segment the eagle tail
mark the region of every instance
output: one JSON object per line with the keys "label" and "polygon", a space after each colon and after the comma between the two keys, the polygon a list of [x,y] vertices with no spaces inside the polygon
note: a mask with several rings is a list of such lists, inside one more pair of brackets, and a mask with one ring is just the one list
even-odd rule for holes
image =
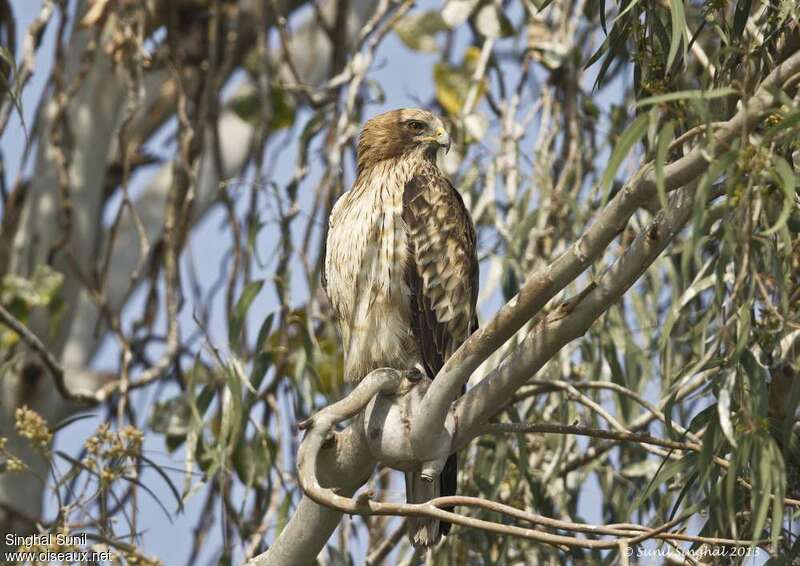
{"label": "eagle tail", "polygon": [[[423,503],[440,496],[455,496],[457,484],[457,457],[455,453],[448,457],[438,481],[425,481],[418,472],[405,474],[406,488],[406,499],[408,503]],[[441,536],[445,536],[450,532],[451,522],[441,522],[437,519],[410,517],[408,521],[408,533],[411,543],[416,547],[431,547],[437,544]],[[445,510],[452,511],[453,507],[446,507]]]}
{"label": "eagle tail", "polygon": [[[411,542],[415,547],[434,547],[439,540],[441,532],[439,520],[435,519],[416,517],[408,517],[408,535]],[[423,503],[439,496],[441,489],[440,481],[430,481],[424,480],[419,472],[405,473],[406,489],[406,499],[408,503]]]}

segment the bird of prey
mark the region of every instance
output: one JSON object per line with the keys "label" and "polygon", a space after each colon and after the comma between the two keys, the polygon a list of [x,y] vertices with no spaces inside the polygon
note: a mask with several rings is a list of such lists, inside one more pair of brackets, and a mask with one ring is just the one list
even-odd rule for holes
{"label": "bird of prey", "polygon": [[[330,216],[323,280],[343,342],[346,377],[358,381],[377,368],[388,367],[403,371],[416,369],[433,379],[445,362],[477,327],[478,266],[475,227],[460,195],[436,164],[438,149],[449,149],[450,139],[440,118],[422,109],[399,109],[374,117],[365,124],[358,141],[357,178],[352,188],[337,201]],[[438,482],[427,482],[418,474],[406,474],[407,502],[421,503],[439,495],[455,495],[457,479],[456,456],[449,456]],[[409,519],[409,537],[416,546],[432,546],[449,531],[450,524],[428,519]]]}

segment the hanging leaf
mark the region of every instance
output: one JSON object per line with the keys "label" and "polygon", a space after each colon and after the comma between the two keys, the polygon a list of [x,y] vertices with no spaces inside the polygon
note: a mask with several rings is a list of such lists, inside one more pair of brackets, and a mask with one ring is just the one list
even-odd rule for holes
{"label": "hanging leaf", "polygon": [[717,407],[718,411],[720,427],[724,435],[734,448],[738,446],[734,434],[734,428],[731,418],[731,397],[736,384],[736,371],[729,371],[719,391]]}
{"label": "hanging leaf", "polygon": [[[437,63],[434,68],[434,78],[437,100],[449,114],[456,115],[460,114],[472,83],[475,66],[480,55],[480,50],[474,47],[470,47],[466,50],[463,61],[460,65],[456,66],[445,63]],[[480,99],[485,89],[485,83],[482,82],[478,87],[478,98]]]}
{"label": "hanging leaf", "polygon": [[270,451],[268,447],[269,439],[262,433],[258,433],[249,439],[241,438],[237,444],[233,454],[233,466],[239,478],[246,486],[251,487],[261,479],[265,477],[269,469],[269,461]]}
{"label": "hanging leaf", "polygon": [[772,466],[776,464],[773,460],[773,453],[767,445],[768,440],[763,438],[753,448],[755,457],[753,461],[754,470],[752,476],[753,483],[752,487],[753,491],[751,499],[752,503],[753,522],[752,539],[762,539],[762,532],[765,525],[770,503],[770,497],[772,490]]}
{"label": "hanging leaf", "polygon": [[739,0],[736,5],[734,16],[733,30],[732,37],[735,38],[742,38],[751,9],[752,0]]}
{"label": "hanging leaf", "polygon": [[609,195],[611,184],[620,166],[630,152],[635,143],[639,141],[646,132],[649,120],[648,114],[642,114],[634,120],[620,137],[613,150],[607,166],[601,179],[600,184],[600,188],[602,195],[602,206],[605,206]]}
{"label": "hanging leaf", "polygon": [[514,28],[507,16],[501,11],[497,5],[490,3],[482,7],[478,12],[475,18],[475,23],[478,30],[483,36],[491,38],[509,37],[514,34]]}
{"label": "hanging leaf", "polygon": [[238,346],[242,331],[243,325],[246,319],[247,314],[253,301],[261,290],[264,284],[264,280],[257,280],[249,283],[245,286],[239,299],[229,320],[229,342],[234,349]]}
{"label": "hanging leaf", "polygon": [[724,88],[705,90],[691,90],[677,91],[645,98],[637,101],[637,107],[643,107],[656,104],[681,100],[708,100],[733,95],[737,93],[733,88],[726,87]]}
{"label": "hanging leaf", "polygon": [[442,11],[442,16],[443,20],[450,28],[454,28],[464,23],[469,17],[478,5],[480,0],[449,0],[444,7]]}
{"label": "hanging leaf", "polygon": [[664,168],[666,164],[667,152],[669,145],[673,138],[674,134],[674,128],[672,123],[668,122],[659,132],[656,149],[655,164],[655,169],[656,185],[660,204],[663,210],[667,208],[667,199],[664,174]]}
{"label": "hanging leaf", "polygon": [[608,34],[606,19],[606,13],[605,0],[600,0],[599,5],[599,15],[601,26],[605,36],[609,35]]}
{"label": "hanging leaf", "polygon": [[667,62],[666,68],[670,69],[675,58],[679,47],[683,43],[685,53],[688,42],[688,37],[686,37],[686,21],[684,11],[683,0],[670,0],[671,8],[671,24],[672,30],[670,47]]}
{"label": "hanging leaf", "polygon": [[431,11],[418,12],[404,17],[394,24],[394,30],[405,45],[414,50],[434,53],[440,50],[436,38],[439,32],[447,30],[448,26],[439,11]]}
{"label": "hanging leaf", "polygon": [[779,230],[785,225],[795,206],[796,190],[796,177],[790,165],[781,156],[773,155],[775,166],[772,175],[783,194],[783,199],[782,208],[776,223],[761,234],[764,236],[768,236],[773,234]]}

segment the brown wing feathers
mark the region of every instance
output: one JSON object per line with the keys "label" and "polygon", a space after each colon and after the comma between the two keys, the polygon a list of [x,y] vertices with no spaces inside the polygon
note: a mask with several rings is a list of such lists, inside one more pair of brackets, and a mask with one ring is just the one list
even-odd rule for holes
{"label": "brown wing feathers", "polygon": [[412,328],[430,377],[434,377],[446,360],[468,336],[472,330],[477,294],[477,259],[475,253],[475,233],[467,211],[459,194],[442,175],[416,175],[406,184],[403,197],[403,218],[407,225],[409,248],[409,262],[406,268],[406,277],[411,293],[411,318]]}

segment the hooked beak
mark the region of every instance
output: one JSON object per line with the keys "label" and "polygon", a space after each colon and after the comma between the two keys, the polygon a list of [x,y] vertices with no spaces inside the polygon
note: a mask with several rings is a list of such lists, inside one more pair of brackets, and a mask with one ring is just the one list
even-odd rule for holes
{"label": "hooked beak", "polygon": [[444,148],[446,153],[449,152],[451,145],[451,140],[449,135],[444,128],[438,128],[435,133],[433,140],[437,145]]}

